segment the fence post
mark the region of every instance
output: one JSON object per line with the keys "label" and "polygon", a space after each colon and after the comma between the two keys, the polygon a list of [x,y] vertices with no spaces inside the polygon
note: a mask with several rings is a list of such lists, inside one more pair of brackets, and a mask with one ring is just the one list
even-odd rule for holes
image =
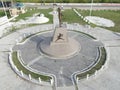
{"label": "fence post", "polygon": [[53,81],[54,83],[53,79],[50,79],[51,86],[52,84],[53,86]]}
{"label": "fence post", "polygon": [[83,19],[83,16],[80,17]]}
{"label": "fence post", "polygon": [[88,81],[89,77],[89,75],[88,73],[86,78],[87,78]]}
{"label": "fence post", "polygon": [[38,80],[39,78],[39,82],[41,85],[41,78],[39,76]]}
{"label": "fence post", "polygon": [[18,42],[21,42],[22,38],[22,37],[23,36],[19,37]]}
{"label": "fence post", "polygon": [[31,74],[29,74],[29,78],[31,81],[32,77],[31,79]]}
{"label": "fence post", "polygon": [[77,76],[76,81],[78,85],[79,78]]}
{"label": "fence post", "polygon": [[22,76],[24,76],[23,73],[22,69],[20,72]]}
{"label": "fence post", "polygon": [[24,33],[23,37],[26,38],[26,34]]}
{"label": "fence post", "polygon": [[88,24],[90,24],[91,23],[88,19]]}
{"label": "fence post", "polygon": [[104,68],[104,65],[102,65],[101,70],[105,69]]}
{"label": "fence post", "polygon": [[96,70],[94,75],[96,76],[97,74],[97,70]]}
{"label": "fence post", "polygon": [[15,65],[14,68],[17,72],[19,71]]}
{"label": "fence post", "polygon": [[19,41],[18,39],[14,40],[16,41],[16,45]]}

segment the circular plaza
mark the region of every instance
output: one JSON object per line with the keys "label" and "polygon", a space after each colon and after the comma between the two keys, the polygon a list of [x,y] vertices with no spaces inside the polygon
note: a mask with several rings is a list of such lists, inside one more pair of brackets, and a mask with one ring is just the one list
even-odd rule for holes
{"label": "circular plaza", "polygon": [[72,56],[68,58],[60,59],[55,59],[47,56],[42,53],[41,52],[40,47],[40,43],[45,40],[45,39],[49,37],[50,41],[52,39],[53,31],[49,30],[51,31],[42,32],[35,34],[26,39],[22,40],[22,42],[14,46],[13,49],[14,52],[17,51],[19,59],[19,60],[22,64],[22,65],[28,69],[32,70],[32,72],[36,72],[40,74],[46,73],[44,74],[52,75],[54,76],[56,80],[55,79],[56,86],[60,87],[63,86],[70,86],[74,84],[73,78],[75,73],[78,72],[80,73],[85,72],[93,68],[99,61],[101,56],[101,52],[100,51],[103,46],[103,44],[99,41],[98,41],[93,37],[87,34],[83,33],[79,31],[74,30],[70,30],[68,31],[68,35],[69,37],[75,39],[78,43],[79,41],[80,48],[79,52],[78,52]]}
{"label": "circular plaza", "polygon": [[[63,15],[63,23],[61,24],[66,24],[67,33],[69,42],[65,44],[61,44],[62,39],[64,39],[62,33],[58,33],[55,39],[53,41],[53,36],[57,26],[59,25],[56,11],[53,11],[53,6],[47,6],[39,5],[35,4],[35,7],[31,7],[27,9],[28,11],[20,18],[14,18],[13,16],[13,20],[0,26],[1,27],[0,38],[0,79],[1,81],[0,86],[1,90],[43,90],[98,90],[96,89],[103,90],[119,90],[120,86],[120,72],[119,68],[120,68],[119,62],[120,54],[119,56],[120,50],[120,44],[119,21],[119,10],[116,10],[116,8],[120,9],[119,6],[110,7],[104,10],[104,6],[100,6],[103,8],[93,7],[97,9],[93,11],[91,17],[86,18],[86,14],[89,10],[81,10],[81,7],[84,9],[86,8],[80,5],[76,10],[72,9],[68,10],[67,8],[73,8],[70,6],[65,6],[62,11]],[[51,46],[56,44],[60,39],[60,43],[58,42],[59,45],[53,48]],[[41,24],[42,21],[45,21],[46,24]],[[56,49],[53,54],[52,50]],[[50,15],[49,12],[53,12]],[[110,10],[113,9],[115,10]]]}

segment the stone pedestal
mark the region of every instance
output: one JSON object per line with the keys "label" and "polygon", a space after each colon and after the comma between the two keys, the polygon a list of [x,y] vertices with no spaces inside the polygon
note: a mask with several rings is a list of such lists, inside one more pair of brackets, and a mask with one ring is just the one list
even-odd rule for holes
{"label": "stone pedestal", "polygon": [[67,29],[65,28],[59,27],[61,28],[56,28],[56,30],[54,32],[53,41],[52,39],[51,45],[55,44],[59,44],[68,43]]}
{"label": "stone pedestal", "polygon": [[49,40],[51,39],[47,38],[40,43],[40,49],[43,54],[51,58],[60,59],[64,59],[69,58],[77,54],[78,51],[79,53],[80,48],[80,44],[75,40],[71,38],[70,39],[67,35],[67,29],[62,27],[58,27],[60,28],[56,28],[56,31],[55,29],[54,34],[51,41]]}

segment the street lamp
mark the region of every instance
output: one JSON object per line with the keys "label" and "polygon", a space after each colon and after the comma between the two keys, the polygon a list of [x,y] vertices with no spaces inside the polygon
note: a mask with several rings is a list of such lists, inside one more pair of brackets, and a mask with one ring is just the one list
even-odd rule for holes
{"label": "street lamp", "polygon": [[89,16],[91,16],[93,7],[93,0],[91,0],[91,5],[90,12]]}

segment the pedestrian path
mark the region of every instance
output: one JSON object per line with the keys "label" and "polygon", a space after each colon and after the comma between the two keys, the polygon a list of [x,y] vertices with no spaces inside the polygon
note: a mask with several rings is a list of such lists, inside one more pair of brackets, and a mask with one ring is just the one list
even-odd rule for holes
{"label": "pedestrian path", "polygon": [[[93,36],[103,43],[108,51],[109,51],[109,60],[107,60],[106,68],[102,71],[98,73],[96,77],[91,77],[87,80],[82,80],[78,82],[78,86],[79,90],[119,90],[120,88],[120,67],[119,62],[120,54],[119,56],[120,50],[120,34],[117,35],[114,33],[105,29],[96,27],[97,28],[88,28],[84,26],[80,25],[75,26],[77,25],[68,24],[67,27],[69,29],[83,31],[81,32],[87,33]],[[10,50],[16,43],[16,39],[17,39],[23,35],[25,34],[34,33],[44,30],[53,30],[53,26],[52,24],[49,24],[45,25],[41,25],[33,27],[20,30],[10,34],[10,35],[7,36],[0,39],[0,82],[0,89],[3,90],[41,90],[52,90],[52,87],[46,86],[35,85],[35,84],[29,82],[24,80],[19,77],[12,71],[8,62],[8,54]],[[74,90],[76,89],[72,86],[68,87],[58,87],[57,90]],[[62,73],[61,71],[60,73]],[[117,47],[114,47],[115,46]]]}

